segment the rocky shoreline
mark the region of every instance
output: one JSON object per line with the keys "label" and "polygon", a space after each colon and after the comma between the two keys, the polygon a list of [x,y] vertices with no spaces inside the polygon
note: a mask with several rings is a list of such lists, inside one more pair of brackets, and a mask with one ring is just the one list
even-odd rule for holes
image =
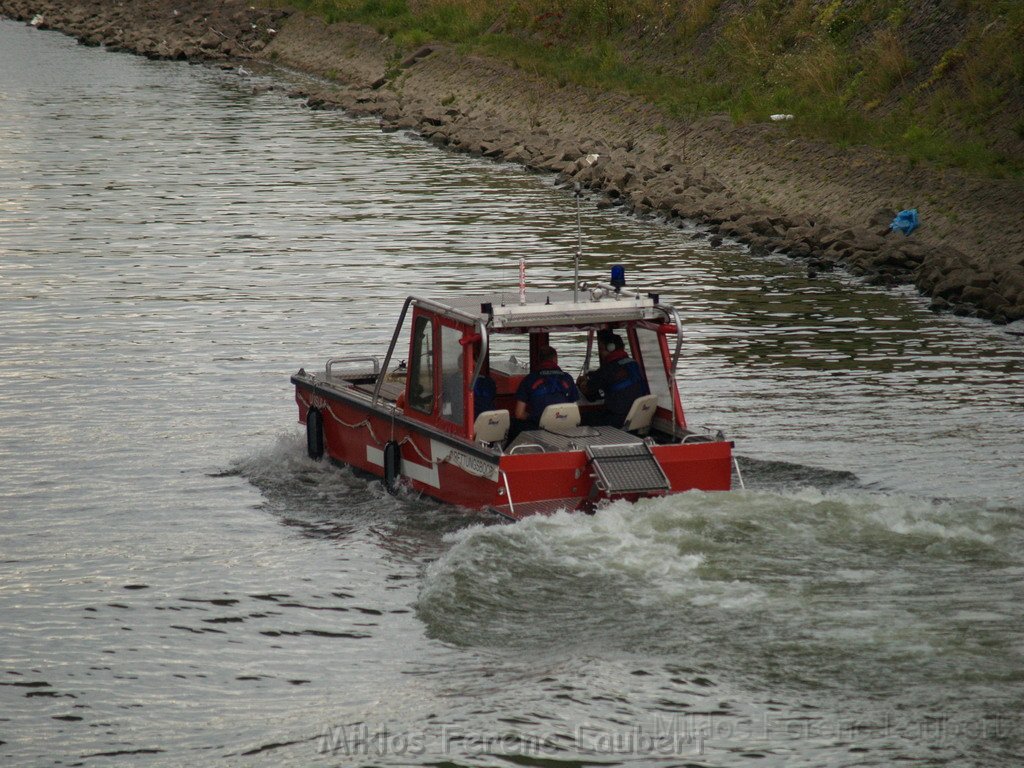
{"label": "rocky shoreline", "polygon": [[[1024,182],[979,178],[953,171],[914,167],[864,148],[840,150],[793,137],[785,124],[736,126],[726,117],[689,122],[674,119],[631,97],[556,85],[497,61],[461,55],[447,46],[428,46],[402,58],[390,41],[364,26],[326,23],[295,12],[228,0],[135,0],[131,3],[95,0],[0,0],[0,15],[71,34],[81,42],[158,58],[216,62],[252,61],[298,69],[324,78],[325,86],[293,93],[314,109],[343,109],[352,114],[379,116],[383,130],[410,130],[438,145],[558,175],[559,182],[579,184],[597,195],[599,207],[620,206],[637,215],[658,215],[670,221],[700,224],[715,246],[724,236],[748,244],[755,253],[781,252],[806,262],[809,277],[839,267],[882,285],[912,284],[932,300],[932,308],[1007,323],[1024,317]],[[887,226],[897,210],[912,207],[920,209],[923,227],[907,238]]]}

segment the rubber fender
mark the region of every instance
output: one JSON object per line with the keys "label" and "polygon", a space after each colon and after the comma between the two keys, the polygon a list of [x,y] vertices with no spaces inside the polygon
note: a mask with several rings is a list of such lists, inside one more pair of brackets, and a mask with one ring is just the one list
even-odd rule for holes
{"label": "rubber fender", "polygon": [[323,418],[319,410],[311,409],[307,412],[306,423],[307,451],[309,458],[318,461],[322,458],[324,451]]}
{"label": "rubber fender", "polygon": [[384,485],[387,491],[392,494],[396,493],[398,486],[398,482],[401,475],[401,453],[399,444],[394,441],[389,441],[384,445],[383,452]]}

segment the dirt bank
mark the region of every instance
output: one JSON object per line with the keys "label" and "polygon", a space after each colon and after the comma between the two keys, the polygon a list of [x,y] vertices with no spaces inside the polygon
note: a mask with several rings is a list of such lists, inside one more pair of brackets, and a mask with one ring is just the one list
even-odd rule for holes
{"label": "dirt bank", "polygon": [[[297,68],[329,78],[334,84],[300,95],[312,107],[379,115],[385,130],[409,129],[442,146],[558,174],[565,182],[579,182],[598,194],[599,205],[621,205],[634,212],[702,222],[714,237],[734,237],[761,252],[779,250],[807,261],[809,275],[840,266],[880,284],[914,283],[940,309],[1006,322],[1024,318],[1024,182],[975,178],[956,171],[914,167],[866,148],[842,150],[794,138],[783,124],[736,126],[724,117],[685,123],[627,96],[561,87],[496,61],[464,56],[445,46],[429,46],[403,59],[390,42],[369,28],[345,24],[328,25],[304,15],[227,0],[138,0],[125,4],[100,0],[0,0],[0,14],[74,34],[83,44],[104,45],[157,58],[200,60],[250,59]],[[923,226],[908,238],[887,229],[896,210],[917,207]],[[589,153],[600,156],[591,167],[583,160]]]}

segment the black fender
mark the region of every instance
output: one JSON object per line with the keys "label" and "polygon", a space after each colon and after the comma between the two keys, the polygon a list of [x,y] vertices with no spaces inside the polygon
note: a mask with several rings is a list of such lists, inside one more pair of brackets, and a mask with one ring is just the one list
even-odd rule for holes
{"label": "black fender", "polygon": [[393,494],[397,491],[399,479],[401,475],[401,456],[400,445],[396,442],[392,440],[385,443],[383,450],[383,458],[384,484],[387,491]]}
{"label": "black fender", "polygon": [[307,451],[309,458],[318,461],[322,458],[324,451],[323,417],[319,410],[315,409],[311,409],[307,412],[306,423]]}

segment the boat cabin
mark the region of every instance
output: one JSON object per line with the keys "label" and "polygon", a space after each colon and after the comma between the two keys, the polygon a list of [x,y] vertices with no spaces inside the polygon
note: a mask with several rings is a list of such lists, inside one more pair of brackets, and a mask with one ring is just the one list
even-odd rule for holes
{"label": "boat cabin", "polygon": [[[685,431],[686,422],[673,377],[681,340],[674,309],[657,304],[657,298],[622,294],[595,288],[601,294],[584,293],[585,300],[574,302],[572,294],[544,292],[543,303],[511,303],[501,296],[462,301],[409,297],[402,314],[411,310],[408,356],[376,394],[397,404],[407,416],[468,440],[481,440],[479,432],[498,416],[494,411],[507,411],[509,425],[514,423],[516,391],[524,378],[539,367],[539,350],[550,345],[558,351],[560,368],[574,377],[597,367],[596,334],[611,329],[624,341],[626,354],[637,363],[650,392],[651,417],[644,427],[647,432],[656,424],[666,437]],[[488,403],[487,419],[477,401],[481,394],[480,379],[493,381],[493,403]],[[577,404],[581,423],[603,408],[602,402],[583,399]],[[390,367],[392,347],[383,367]],[[503,439],[483,441],[499,445]],[[482,437],[493,438],[493,429]]]}

